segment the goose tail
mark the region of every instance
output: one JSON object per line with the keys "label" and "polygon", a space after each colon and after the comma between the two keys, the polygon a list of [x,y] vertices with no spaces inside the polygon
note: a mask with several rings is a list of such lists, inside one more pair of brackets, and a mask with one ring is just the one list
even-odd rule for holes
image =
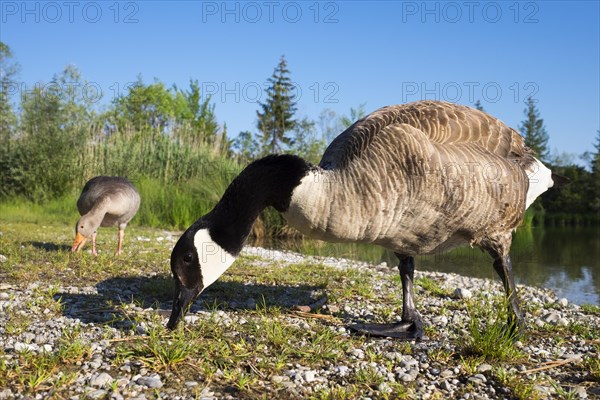
{"label": "goose tail", "polygon": [[563,185],[568,179],[554,173],[539,160],[534,157],[534,162],[529,164],[525,169],[527,175],[529,180],[529,187],[526,196],[526,209],[535,201],[535,199],[550,188],[556,185],[558,187]]}

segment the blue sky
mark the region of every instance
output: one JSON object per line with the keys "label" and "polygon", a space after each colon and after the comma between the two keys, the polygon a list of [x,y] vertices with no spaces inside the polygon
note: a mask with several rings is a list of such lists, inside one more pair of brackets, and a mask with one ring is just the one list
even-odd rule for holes
{"label": "blue sky", "polygon": [[367,112],[383,106],[427,98],[445,100],[470,105],[478,98],[488,112],[516,128],[523,118],[524,100],[530,94],[536,99],[550,137],[551,151],[579,154],[592,148],[596,132],[600,127],[600,10],[598,1],[452,1],[448,2],[398,1],[369,2],[365,1],[265,1],[237,2],[207,1],[41,2],[1,1],[0,6],[0,39],[9,45],[22,68],[18,79],[25,90],[39,81],[47,82],[68,64],[74,64],[87,80],[103,92],[99,107],[107,104],[140,74],[147,83],[157,78],[169,85],[187,86],[190,79],[197,79],[206,93],[211,93],[219,121],[226,124],[231,137],[243,130],[255,130],[257,100],[264,100],[264,85],[282,55],[286,55],[293,80],[299,89],[298,114],[317,120],[321,110],[329,108],[343,115],[364,102]]}

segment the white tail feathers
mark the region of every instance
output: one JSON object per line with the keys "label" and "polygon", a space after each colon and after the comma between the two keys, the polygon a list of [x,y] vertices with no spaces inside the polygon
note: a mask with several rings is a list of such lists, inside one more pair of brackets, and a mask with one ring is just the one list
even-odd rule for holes
{"label": "white tail feathers", "polygon": [[526,209],[535,201],[535,199],[539,196],[546,191],[546,190],[554,185],[552,177],[552,172],[539,160],[535,159],[535,162],[530,167],[526,169],[526,173],[529,179],[529,188],[526,197]]}

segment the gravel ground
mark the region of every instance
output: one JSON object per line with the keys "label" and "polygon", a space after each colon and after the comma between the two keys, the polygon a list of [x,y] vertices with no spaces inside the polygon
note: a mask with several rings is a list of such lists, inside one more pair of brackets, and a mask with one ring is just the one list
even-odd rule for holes
{"label": "gravel ground", "polygon": [[[519,287],[521,301],[528,306],[527,323],[531,333],[515,346],[526,355],[526,362],[499,363],[481,358],[467,358],[478,361],[469,363],[462,358],[468,311],[451,307],[455,302],[476,296],[492,298],[503,292],[499,282],[465,277],[459,275],[416,271],[416,278],[428,277],[451,296],[420,295],[417,306],[433,335],[420,342],[407,342],[401,347],[397,341],[382,339],[365,339],[347,350],[345,358],[315,369],[308,360],[287,365],[276,375],[264,376],[258,371],[256,375],[268,398],[344,398],[329,391],[329,397],[322,396],[324,388],[354,384],[359,370],[377,377],[376,383],[350,398],[483,399],[542,398],[600,398],[600,383],[590,370],[590,361],[598,357],[600,320],[597,309],[587,312],[579,306],[557,298],[551,291],[529,287]],[[56,311],[51,303],[40,301],[40,290],[45,289],[43,281],[22,286],[12,283],[0,283],[0,375],[16,365],[24,352],[40,356],[56,352],[65,331],[77,331],[80,339],[89,347],[89,356],[77,361],[75,374],[58,395],[49,387],[41,386],[26,395],[15,381],[0,390],[0,399],[48,398],[135,399],[157,398],[166,399],[200,398],[205,399],[233,399],[238,397],[218,383],[224,371],[217,370],[211,379],[191,379],[166,370],[157,372],[147,368],[139,359],[115,356],[115,346],[135,335],[146,336],[148,327],[129,319],[114,322],[114,313],[94,304],[100,296],[120,303],[143,290],[133,278],[110,285],[56,287],[52,298],[62,301],[61,312],[50,318]],[[372,319],[383,311],[378,301],[358,297],[344,304],[329,302],[319,308],[320,315],[334,315],[342,324],[329,323],[328,328],[343,336],[349,335],[344,326],[347,322]],[[201,321],[213,318],[224,327],[244,324],[249,317],[246,310],[256,305],[240,293],[239,306],[232,302],[227,310],[210,311],[196,304],[186,318],[186,327],[191,330]],[[315,259],[309,260],[337,268],[369,268],[375,276],[375,292],[399,291],[388,276],[397,274],[396,269],[333,258]],[[307,257],[299,254],[248,247],[243,252],[257,269],[273,263],[279,264],[307,262]],[[303,317],[289,313],[282,315],[286,322],[310,331],[312,325]],[[131,303],[124,308],[131,314],[157,314],[156,309],[141,307]],[[22,318],[28,321],[26,329],[12,330],[7,321]],[[163,325],[168,315],[169,301],[160,304]],[[399,382],[407,389],[401,393],[397,392]],[[573,327],[584,327],[587,334],[582,334]],[[289,299],[290,307],[294,306],[294,299]]]}

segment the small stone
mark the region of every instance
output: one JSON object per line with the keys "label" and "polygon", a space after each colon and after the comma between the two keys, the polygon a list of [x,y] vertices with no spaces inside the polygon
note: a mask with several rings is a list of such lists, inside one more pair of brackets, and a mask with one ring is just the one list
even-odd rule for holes
{"label": "small stone", "polygon": [[492,370],[492,366],[491,365],[486,363],[483,363],[479,365],[476,370],[477,372],[482,373]]}
{"label": "small stone", "polygon": [[557,301],[557,303],[562,307],[566,307],[569,303],[567,299],[566,298],[562,298]]}
{"label": "small stone", "polygon": [[338,366],[334,368],[334,372],[335,370],[339,375],[343,377],[343,376],[347,375],[349,371],[349,367],[345,366],[341,365],[343,366]]}
{"label": "small stone", "polygon": [[456,288],[454,292],[454,295],[459,298],[462,299],[469,299],[473,296],[471,291],[467,289],[463,288]]}
{"label": "small stone", "polygon": [[596,386],[598,387],[593,387],[589,388],[590,395],[591,394],[595,396],[600,396],[600,386]]}
{"label": "small stone", "polygon": [[271,382],[277,384],[279,384],[287,380],[288,380],[288,378],[284,376],[275,375],[271,377]]}
{"label": "small stone", "polygon": [[9,259],[6,256],[2,255],[0,255],[0,263],[3,263],[7,261]]}
{"label": "small stone", "polygon": [[454,372],[452,370],[448,369],[445,370],[440,373],[441,378],[448,378],[454,375]]}
{"label": "small stone", "polygon": [[0,299],[4,300],[8,300],[10,297],[10,295],[8,293],[2,292],[0,294]]}
{"label": "small stone", "polygon": [[443,316],[437,316],[433,318],[431,320],[434,325],[437,325],[446,326],[448,322],[448,318],[446,316],[442,315]]}
{"label": "small stone", "polygon": [[340,308],[338,306],[334,305],[327,305],[326,307],[330,314],[336,314],[340,312]]}
{"label": "small stone", "polygon": [[315,372],[313,371],[306,371],[304,375],[304,379],[307,383],[309,382],[313,382],[315,379]]}
{"label": "small stone", "polygon": [[198,385],[198,382],[194,381],[187,381],[183,384],[187,387],[194,387]]}
{"label": "small stone", "polygon": [[143,376],[138,379],[137,379],[136,383],[139,385],[144,386],[150,388],[161,388],[163,385],[159,375],[155,374],[154,375],[148,376]]}
{"label": "small stone", "polygon": [[388,383],[386,382],[381,382],[378,386],[378,391],[381,393],[386,394],[391,392],[392,391]]}
{"label": "small stone", "polygon": [[92,375],[90,379],[90,385],[93,386],[97,387],[101,387],[112,381],[114,379],[108,373],[104,372],[100,373],[97,373]]}
{"label": "small stone", "polygon": [[93,399],[100,399],[105,398],[105,397],[107,393],[105,390],[99,389],[97,390],[95,390],[89,393],[87,393],[86,398]]}
{"label": "small stone", "polygon": [[401,381],[406,382],[411,382],[415,380],[417,376],[406,373],[407,374],[403,374],[400,378]]}
{"label": "small stone", "polygon": [[486,378],[482,375],[481,374],[477,374],[468,378],[468,381],[476,385],[480,385],[486,382]]}
{"label": "small stone", "polygon": [[560,314],[556,312],[550,312],[550,313],[542,317],[542,321],[546,323],[547,324],[556,325],[558,322],[560,318]]}
{"label": "small stone", "polygon": [[365,358],[364,357],[364,353],[363,350],[359,349],[355,349],[351,350],[350,354],[356,358],[361,359]]}
{"label": "small stone", "polygon": [[557,321],[557,325],[560,326],[565,326],[569,325],[569,320],[566,318],[562,317]]}
{"label": "small stone", "polygon": [[192,323],[192,324],[196,322],[200,319],[198,316],[194,315],[187,315],[184,317],[184,321],[187,323]]}
{"label": "small stone", "polygon": [[450,383],[446,380],[445,380],[441,382],[440,387],[442,390],[451,391],[452,389],[452,387]]}
{"label": "small stone", "polygon": [[40,349],[41,352],[48,353],[52,352],[52,346],[49,344],[44,344]]}
{"label": "small stone", "polygon": [[418,364],[419,365],[418,361],[411,357],[409,358],[405,358],[400,364],[401,367],[405,369],[411,369],[418,368]]}
{"label": "small stone", "polygon": [[588,396],[585,387],[581,386],[577,386],[573,388],[572,387],[571,392],[573,392],[579,397],[577,398],[586,399]]}
{"label": "small stone", "polygon": [[576,358],[581,359],[583,356],[583,354],[577,353],[563,353],[561,356],[561,358],[566,359],[574,359]]}

